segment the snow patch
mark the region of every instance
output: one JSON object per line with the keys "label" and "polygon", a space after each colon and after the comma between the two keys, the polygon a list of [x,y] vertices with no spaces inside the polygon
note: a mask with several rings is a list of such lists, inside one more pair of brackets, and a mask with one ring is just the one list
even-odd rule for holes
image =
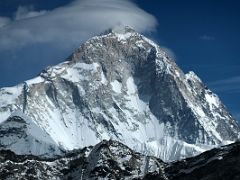
{"label": "snow patch", "polygon": [[116,35],[118,39],[118,41],[125,41],[131,37],[132,35],[132,33],[128,33],[122,34],[116,33]]}
{"label": "snow patch", "polygon": [[216,109],[219,105],[219,101],[217,97],[212,94],[213,95],[211,95],[207,93],[206,92],[205,97],[210,106],[211,110],[213,110],[215,106]]}
{"label": "snow patch", "polygon": [[137,92],[137,87],[134,82],[134,79],[131,77],[129,77],[126,82],[127,92],[129,95],[134,94]]}
{"label": "snow patch", "polygon": [[112,82],[111,81],[112,90],[117,93],[121,93],[122,92],[121,88],[122,90],[122,85],[119,81],[115,80]]}
{"label": "snow patch", "polygon": [[44,79],[40,76],[38,76],[38,77],[25,81],[28,85],[37,84],[44,82]]}
{"label": "snow patch", "polygon": [[192,71],[189,71],[186,75],[185,73],[185,78],[193,81],[197,81],[201,83],[202,83],[201,79]]}

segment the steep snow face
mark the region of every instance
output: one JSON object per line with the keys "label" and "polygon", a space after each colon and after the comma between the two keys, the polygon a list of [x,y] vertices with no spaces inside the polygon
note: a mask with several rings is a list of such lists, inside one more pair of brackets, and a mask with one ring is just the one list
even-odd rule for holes
{"label": "steep snow face", "polygon": [[51,152],[56,155],[60,155],[62,153],[61,149],[44,130],[40,129],[36,124],[21,112],[19,112],[15,111],[8,119],[1,124],[0,129],[1,134],[0,137],[0,146],[7,149],[11,149],[12,150],[18,154],[22,154],[29,153],[33,155],[44,155],[48,156],[48,153]]}
{"label": "steep snow face", "polygon": [[[41,129],[45,131],[54,142],[60,147],[68,150],[93,145],[104,139],[112,139],[117,140],[140,152],[150,155],[156,155],[166,161],[174,160],[192,156],[218,145],[228,143],[237,139],[240,127],[226,110],[216,95],[209,90],[192,71],[185,75],[162,49],[150,40],[131,29],[125,27],[124,31],[112,32],[92,38],[82,45],[63,63],[46,69],[36,78],[19,85],[13,88],[1,90],[0,117],[1,123],[16,111],[21,111]],[[45,153],[55,153],[49,151]]]}
{"label": "steep snow face", "polygon": [[[20,109],[23,107],[19,107],[23,104],[21,103],[19,103],[18,100],[22,93],[23,87],[20,85],[17,86],[9,88],[4,88],[0,89],[0,123],[1,123],[7,119],[15,109]],[[21,104],[20,106],[18,105]]]}

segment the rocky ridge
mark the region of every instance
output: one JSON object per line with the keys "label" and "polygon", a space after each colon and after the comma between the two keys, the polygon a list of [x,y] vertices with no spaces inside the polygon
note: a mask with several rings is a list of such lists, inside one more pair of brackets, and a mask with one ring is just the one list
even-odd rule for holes
{"label": "rocky ridge", "polygon": [[240,163],[240,144],[239,142],[226,146],[208,151],[198,156],[171,163],[165,163],[161,160],[155,157],[143,155],[135,152],[126,146],[118,142],[110,140],[111,141],[103,141],[96,145],[79,150],[68,152],[62,156],[51,158],[42,158],[30,155],[18,155],[8,150],[1,150],[0,155],[0,178],[8,180],[13,179],[54,179],[58,180],[67,179],[75,180],[84,179],[136,179],[181,180],[237,180],[240,176],[240,171],[239,167]]}

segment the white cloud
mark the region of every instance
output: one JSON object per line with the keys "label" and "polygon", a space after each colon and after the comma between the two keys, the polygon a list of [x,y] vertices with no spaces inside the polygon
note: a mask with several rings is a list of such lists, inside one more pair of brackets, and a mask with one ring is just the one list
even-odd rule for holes
{"label": "white cloud", "polygon": [[15,20],[19,20],[24,19],[35,17],[43,15],[48,12],[45,10],[35,11],[33,6],[19,6],[16,12],[15,16]]}
{"label": "white cloud", "polygon": [[154,30],[157,24],[156,19],[150,14],[141,9],[131,1],[127,0],[77,0],[67,6],[55,9],[47,13],[44,11],[37,12],[30,8],[20,7],[16,13],[16,21],[14,21],[0,29],[0,50],[15,49],[23,47],[28,45],[40,43],[51,43],[62,48],[65,46],[75,46],[86,40],[86,39],[103,31],[109,28],[112,28],[117,25],[128,25],[141,32]]}
{"label": "white cloud", "polygon": [[7,25],[11,22],[11,19],[6,17],[0,17],[0,28]]}
{"label": "white cloud", "polygon": [[215,37],[207,35],[202,35],[201,37],[200,35],[200,40],[208,41],[212,41],[215,40]]}
{"label": "white cloud", "polygon": [[224,79],[213,82],[208,83],[209,86],[213,87],[214,90],[219,92],[234,93],[240,93],[240,76],[234,76],[236,77],[227,78],[229,79]]}

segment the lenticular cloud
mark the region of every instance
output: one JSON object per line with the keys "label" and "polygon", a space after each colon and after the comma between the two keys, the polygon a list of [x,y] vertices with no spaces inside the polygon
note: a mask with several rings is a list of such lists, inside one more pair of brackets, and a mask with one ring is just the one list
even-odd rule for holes
{"label": "lenticular cloud", "polygon": [[17,48],[37,43],[48,43],[55,44],[59,46],[70,46],[74,44],[79,44],[88,38],[105,30],[120,25],[127,25],[132,27],[141,32],[154,30],[157,24],[156,20],[152,15],[147,13],[132,2],[128,0],[76,0],[67,6],[61,7],[47,12],[43,10],[38,12],[29,10],[28,12],[24,11],[24,18],[17,18],[6,25],[0,28],[0,50],[11,48]]}

